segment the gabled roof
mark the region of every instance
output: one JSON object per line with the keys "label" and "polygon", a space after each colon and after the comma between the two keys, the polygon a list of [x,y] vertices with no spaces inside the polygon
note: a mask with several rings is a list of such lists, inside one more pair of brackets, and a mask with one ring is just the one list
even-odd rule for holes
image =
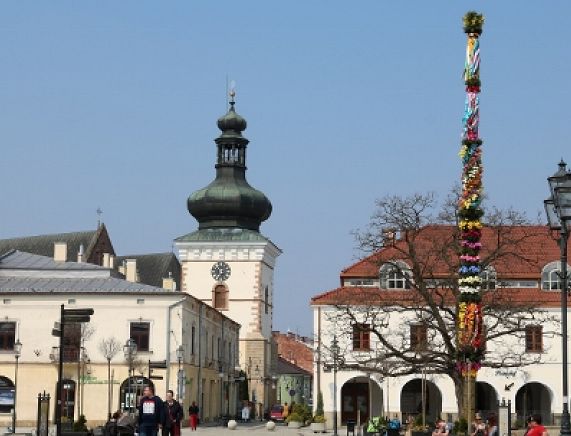
{"label": "gabled roof", "polygon": [[311,376],[313,373],[304,369],[299,366],[292,363],[279,356],[278,357],[276,371],[278,375],[296,375]]}
{"label": "gabled roof", "polygon": [[163,279],[171,276],[176,280],[178,288],[180,288],[181,267],[179,262],[174,253],[169,252],[167,253],[161,253],[125,256],[117,256],[115,262],[115,269],[117,270],[124,260],[135,258],[139,275],[139,282],[152,286],[163,287]]}
{"label": "gabled roof", "polygon": [[[484,227],[482,231],[482,247],[481,256],[483,260],[504,243],[507,251],[501,258],[491,263],[500,278],[507,277],[517,279],[539,279],[543,267],[551,262],[559,260],[559,249],[554,235],[547,226],[534,225],[524,226]],[[457,227],[445,225],[430,225],[419,230],[414,240],[414,246],[418,257],[417,261],[427,268],[433,277],[449,277],[457,264],[459,255],[453,251],[453,243],[457,235]],[[342,270],[340,278],[377,278],[380,266],[385,262],[390,261],[401,260],[408,263],[402,251],[406,253],[407,235],[402,235],[394,243]]]}
{"label": "gabled roof", "polygon": [[54,253],[54,242],[65,242],[67,245],[67,256],[69,260],[75,261],[79,252],[80,246],[83,246],[84,254],[84,261],[91,262],[95,253],[93,252],[98,242],[101,238],[106,239],[110,248],[110,254],[115,254],[112,246],[108,238],[108,234],[105,225],[101,224],[96,230],[42,235],[13,238],[0,240],[0,255],[14,249],[25,252],[49,257],[53,257]]}
{"label": "gabled roof", "polygon": [[0,256],[0,271],[5,270],[41,270],[45,271],[58,270],[71,270],[90,271],[95,270],[100,271],[104,271],[107,269],[100,266],[87,263],[67,262],[60,262],[54,261],[52,257],[43,256],[20,251],[18,250],[10,250],[10,251]]}

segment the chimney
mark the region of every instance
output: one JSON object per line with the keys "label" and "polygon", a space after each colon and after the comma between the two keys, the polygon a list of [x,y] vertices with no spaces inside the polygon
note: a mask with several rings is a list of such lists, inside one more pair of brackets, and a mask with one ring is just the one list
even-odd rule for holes
{"label": "chimney", "polygon": [[112,255],[110,255],[109,260],[109,267],[110,269],[114,269],[114,265],[115,257]]}
{"label": "chimney", "polygon": [[83,262],[84,248],[83,244],[80,244],[79,249],[77,256],[77,261],[78,263],[82,263]]}
{"label": "chimney", "polygon": [[110,268],[110,254],[108,253],[103,253],[103,262],[102,266],[105,268]]}
{"label": "chimney", "polygon": [[166,278],[163,278],[162,287],[170,291],[175,291],[176,289],[176,284],[175,280],[171,277],[170,276]]}
{"label": "chimney", "polygon": [[54,245],[54,260],[57,262],[66,262],[67,260],[67,243],[65,242],[55,242]]}
{"label": "chimney", "polygon": [[137,282],[137,270],[136,259],[127,259],[126,262],[125,268],[125,272],[126,280],[132,282]]}

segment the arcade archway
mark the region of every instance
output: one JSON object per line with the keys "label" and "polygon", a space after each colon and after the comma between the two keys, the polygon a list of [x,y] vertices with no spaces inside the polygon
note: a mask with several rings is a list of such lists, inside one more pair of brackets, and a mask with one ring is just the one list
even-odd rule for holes
{"label": "arcade archway", "polygon": [[424,398],[425,418],[427,423],[433,422],[440,417],[442,409],[442,396],[440,390],[432,381],[425,380],[423,389],[423,379],[413,379],[404,385],[401,392],[401,412],[403,419],[407,419],[408,416],[415,417],[422,414],[423,405],[422,393],[424,389]]}
{"label": "arcade archway", "polygon": [[368,420],[370,416],[383,416],[383,394],[382,390],[374,379],[366,377],[355,377],[344,383],[341,389],[341,422],[345,423],[349,420],[357,421],[360,413],[360,422],[364,422]]}
{"label": "arcade archway", "polygon": [[548,388],[541,383],[536,382],[532,382],[524,385],[519,389],[516,395],[516,403],[515,407],[518,419],[525,422],[525,418],[533,414],[538,414],[542,416],[543,425],[551,425],[551,409],[552,397]]}

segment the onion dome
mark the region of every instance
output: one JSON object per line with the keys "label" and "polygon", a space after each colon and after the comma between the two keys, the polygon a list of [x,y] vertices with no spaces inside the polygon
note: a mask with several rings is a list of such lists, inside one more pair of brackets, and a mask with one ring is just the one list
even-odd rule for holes
{"label": "onion dome", "polygon": [[262,222],[270,217],[272,209],[271,202],[262,192],[250,186],[246,180],[246,148],[249,141],[241,135],[247,125],[246,120],[235,112],[235,103],[232,99],[228,113],[218,119],[217,124],[222,133],[215,141],[217,148],[216,178],[208,186],[195,192],[189,196],[187,203],[188,210],[199,223],[199,229],[220,228],[241,228],[258,231]]}

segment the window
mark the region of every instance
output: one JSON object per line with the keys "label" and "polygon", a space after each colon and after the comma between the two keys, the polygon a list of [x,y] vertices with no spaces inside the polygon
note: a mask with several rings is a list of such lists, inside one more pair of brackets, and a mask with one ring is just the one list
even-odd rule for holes
{"label": "window", "polygon": [[16,329],[16,322],[0,322],[0,351],[10,351],[14,350],[15,337]]}
{"label": "window", "polygon": [[0,376],[0,413],[8,413],[12,410],[14,403],[14,385],[12,381],[6,377]]}
{"label": "window", "polygon": [[265,307],[265,313],[268,314],[269,310],[269,293],[268,286],[266,286],[265,289],[264,303]]}
{"label": "window", "polygon": [[427,349],[427,329],[426,325],[422,324],[411,324],[410,327],[410,346],[411,350],[420,351]]}
{"label": "window", "polygon": [[410,269],[404,262],[400,262],[388,263],[383,265],[380,270],[380,286],[384,289],[410,289]]}
{"label": "window", "polygon": [[79,359],[80,350],[81,334],[81,323],[74,323],[72,324],[66,324],[64,329],[63,346],[63,362],[77,362]]}
{"label": "window", "polygon": [[214,290],[213,300],[213,306],[217,309],[228,309],[228,289],[223,285],[217,285]]}
{"label": "window", "polygon": [[535,353],[541,353],[543,350],[542,338],[543,334],[542,330],[542,326],[538,325],[532,325],[530,326],[526,326],[525,332],[526,334],[525,340],[526,340],[525,346],[526,348],[526,352]]}
{"label": "window", "polygon": [[496,288],[496,284],[497,276],[496,272],[494,268],[488,265],[480,274],[481,282],[481,288],[484,290],[492,290]]}
{"label": "window", "polygon": [[547,290],[557,290],[561,289],[560,271],[561,267],[560,262],[552,262],[544,267],[542,274],[542,289]]}
{"label": "window", "polygon": [[130,325],[130,337],[134,340],[137,345],[137,351],[149,351],[150,322],[132,322]]}
{"label": "window", "polygon": [[192,326],[191,333],[191,354],[193,354],[194,356],[195,350],[195,326]]}
{"label": "window", "polygon": [[364,324],[358,323],[353,325],[353,350],[360,351],[370,351],[370,328],[369,324]]}

